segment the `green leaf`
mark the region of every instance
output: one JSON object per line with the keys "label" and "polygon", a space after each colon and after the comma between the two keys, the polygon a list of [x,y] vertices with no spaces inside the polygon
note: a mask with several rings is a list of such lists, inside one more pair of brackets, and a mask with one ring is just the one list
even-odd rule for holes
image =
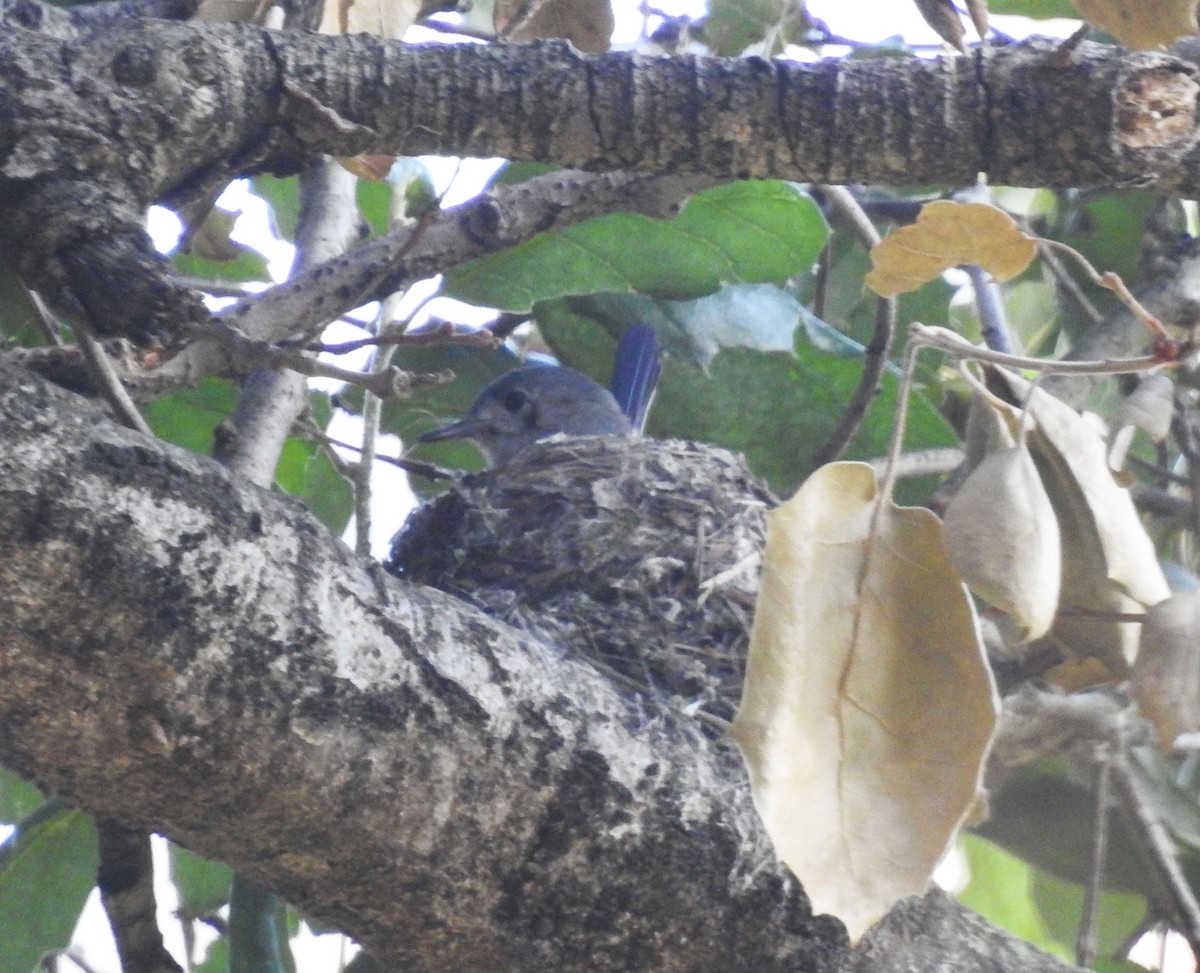
{"label": "green leaf", "polygon": [[195,973],[229,973],[229,944],[227,938],[221,937],[211,943],[202,962],[196,968]]}
{"label": "green leaf", "polygon": [[[332,532],[340,534],[348,522],[353,510],[353,487],[335,467],[327,452],[317,444],[291,436],[285,443],[276,470],[275,483],[284,491],[303,500],[309,508]],[[332,412],[328,397],[323,393],[312,393],[310,397],[314,422],[323,429],[328,425]]]}
{"label": "green leaf", "polygon": [[21,821],[44,804],[45,799],[37,787],[7,769],[0,767],[0,822],[13,823]]}
{"label": "green leaf", "polygon": [[268,203],[276,229],[283,240],[294,241],[298,223],[299,209],[299,200],[298,177],[293,176],[283,179],[266,174],[255,176],[251,182],[253,192]]}
{"label": "green leaf", "polygon": [[83,813],[50,801],[23,822],[16,832],[0,848],[0,966],[0,973],[31,973],[44,953],[66,948],[84,905],[95,883],[98,864],[97,835],[89,817]]}
{"label": "green leaf", "polygon": [[1044,919],[1032,900],[1033,870],[1031,866],[997,846],[975,835],[968,834],[963,837],[962,846],[969,867],[969,883],[959,896],[962,902],[998,926],[1043,949],[1054,952],[1065,960],[1073,959],[1051,936]]}
{"label": "green leaf", "polygon": [[161,397],[144,408],[143,413],[153,432],[162,439],[198,453],[210,455],[213,447],[213,429],[230,414],[237,402],[238,390],[229,382],[222,379],[209,378],[193,388]]}
{"label": "green leaf", "polygon": [[[979,834],[1047,873],[1075,884],[1087,882],[1096,798],[1089,788],[1074,780],[1055,761],[1036,761],[1012,775],[1001,790],[990,797],[990,818],[974,829]],[[1152,893],[1153,883],[1120,816],[1111,817],[1105,878],[1106,887],[1115,891],[1143,896]]]}
{"label": "green leaf", "polygon": [[227,865],[205,859],[174,843],[169,844],[169,865],[171,878],[179,894],[181,913],[187,916],[203,916],[215,913],[229,902],[233,872]]}
{"label": "green leaf", "polygon": [[473,303],[519,312],[530,310],[534,303],[557,297],[606,291],[635,292],[682,300],[712,293],[725,283],[778,281],[808,270],[821,250],[828,230],[814,202],[790,183],[778,181],[747,181],[720,186],[691,198],[677,218],[666,222],[631,213],[610,214],[555,232],[461,266],[447,274],[445,294]]}
{"label": "green leaf", "polygon": [[[963,842],[970,870],[970,882],[959,898],[965,904],[996,924],[1038,947],[1070,962],[1074,956],[1074,946],[1082,914],[1083,887],[1032,867],[994,844],[974,835],[966,835]],[[1105,892],[1101,897],[1097,918],[1098,950],[1103,957],[1114,954],[1138,926],[1145,915],[1147,903],[1141,895]],[[1138,969],[1113,961],[1109,968],[1115,970]]]}
{"label": "green leaf", "polygon": [[[657,438],[693,439],[722,446],[745,455],[752,470],[783,496],[789,494],[814,470],[813,455],[831,433],[856,388],[862,367],[861,358],[832,354],[812,346],[804,329],[799,329],[794,352],[770,352],[731,347],[716,354],[705,372],[670,358],[665,363],[657,396],[650,412],[647,434]],[[564,360],[606,385],[616,340],[591,317],[573,313],[576,302],[553,302],[538,309],[540,327]],[[846,458],[871,458],[885,453],[892,426],[898,382],[889,374]],[[919,395],[913,398],[906,443],[911,448],[951,445],[958,441],[942,417]],[[915,499],[922,487],[906,483],[905,501]]]}
{"label": "green leaf", "polygon": [[277,897],[238,876],[234,877],[230,899],[229,936],[229,973],[295,973],[294,961],[288,943],[288,922],[286,905]]}
{"label": "green leaf", "polygon": [[1080,20],[1079,13],[1068,0],[991,0],[988,11],[992,15],[1015,15],[1038,19],[1065,18]]}
{"label": "green leaf", "polygon": [[236,259],[225,261],[214,261],[192,254],[177,252],[170,258],[176,271],[182,275],[207,280],[217,280],[231,282],[269,282],[271,278],[268,270],[266,258],[254,248],[239,245]]}
{"label": "green leaf", "polygon": [[[766,351],[792,350],[798,325],[809,317],[803,307],[785,290],[769,283],[725,286],[713,294],[693,301],[672,301],[633,294],[598,294],[566,299],[570,312],[600,322],[611,336],[618,336],[630,322],[644,323],[653,327],[667,355],[704,369],[722,348],[743,347]],[[557,311],[550,305],[542,304],[535,311],[540,322],[552,321]],[[552,323],[542,330],[553,344],[557,344],[556,329]]]}
{"label": "green leaf", "polygon": [[[1070,951],[1075,943],[1082,915],[1084,896],[1083,887],[1037,870],[1033,874],[1032,898],[1047,925],[1051,937],[1063,945],[1064,950]],[[1097,951],[1099,955],[1112,956],[1140,925],[1147,912],[1147,899],[1135,894],[1105,892],[1100,898],[1097,916]]]}
{"label": "green leaf", "polygon": [[360,212],[371,228],[372,235],[379,235],[388,232],[392,192],[390,184],[384,180],[378,181],[359,179],[356,188],[356,199]]}
{"label": "green leaf", "polygon": [[798,7],[788,0],[709,0],[708,14],[703,23],[703,39],[713,53],[722,56],[738,56],[751,46],[765,40],[770,32],[774,35],[770,53],[780,52],[785,44],[802,42],[803,38],[799,28],[804,24],[789,14]]}
{"label": "green leaf", "polygon": [[19,278],[6,262],[0,261],[0,335],[10,339],[15,345],[25,347],[38,347],[48,344],[38,324],[37,316],[26,291]]}

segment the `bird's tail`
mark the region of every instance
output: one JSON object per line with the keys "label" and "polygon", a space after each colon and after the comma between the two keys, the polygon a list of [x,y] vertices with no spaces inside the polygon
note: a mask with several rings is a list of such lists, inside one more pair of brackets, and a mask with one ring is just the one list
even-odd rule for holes
{"label": "bird's tail", "polygon": [[637,433],[642,432],[661,371],[660,346],[654,330],[647,324],[634,324],[625,331],[619,343],[614,361],[610,389],[623,413],[628,419]]}

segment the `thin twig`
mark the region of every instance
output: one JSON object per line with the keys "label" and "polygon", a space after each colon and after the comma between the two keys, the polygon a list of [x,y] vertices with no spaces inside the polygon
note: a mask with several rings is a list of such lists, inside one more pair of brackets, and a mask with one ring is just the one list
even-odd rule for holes
{"label": "thin twig", "polygon": [[883,508],[884,502],[891,500],[898,473],[907,418],[908,402],[913,383],[917,356],[922,344],[912,339],[914,332],[910,328],[910,340],[905,352],[904,364],[898,395],[894,425],[892,429],[886,467],[881,481],[878,493],[881,502],[877,505],[875,517]]}
{"label": "thin twig", "polygon": [[1104,316],[1091,301],[1077,281],[1068,271],[1052,248],[1045,245],[1045,240],[1038,240],[1039,256],[1044,266],[1048,269],[1063,291],[1079,308],[1091,325],[1097,325],[1103,320]]}
{"label": "thin twig", "polygon": [[[375,459],[393,465],[408,472],[433,480],[457,480],[460,474],[426,462],[417,461],[376,453]],[[358,453],[362,452],[359,446],[330,437],[315,426],[306,424],[302,427],[303,431],[315,441],[324,446],[341,448]]]}
{"label": "thin twig", "polygon": [[502,341],[487,329],[463,330],[448,322],[429,327],[424,327],[415,332],[387,333],[339,343],[325,344],[310,344],[305,349],[313,352],[342,355],[367,347],[390,345],[405,347],[418,347],[434,345],[461,345],[491,350],[501,347]]}
{"label": "thin twig", "polygon": [[1076,966],[1090,967],[1097,954],[1097,931],[1099,906],[1104,887],[1104,875],[1107,858],[1107,845],[1110,819],[1109,808],[1111,785],[1111,754],[1107,750],[1099,755],[1096,771],[1095,811],[1088,882],[1085,886],[1081,919],[1076,942]]}
{"label": "thin twig", "polygon": [[343,368],[308,356],[298,351],[251,338],[219,321],[187,326],[192,336],[219,344],[236,360],[246,366],[263,366],[289,369],[305,376],[329,378],[362,388],[384,399],[409,397],[416,390],[438,386],[454,379],[453,373],[447,370],[434,373],[413,373],[394,367],[378,373],[365,373]]}
{"label": "thin twig", "polygon": [[59,331],[58,324],[39,294],[34,290],[26,286],[22,280],[21,286],[34,313],[35,320],[39,329],[52,346],[63,348],[65,344]]}
{"label": "thin twig", "polygon": [[910,342],[918,342],[921,346],[939,349],[955,357],[996,364],[1015,369],[1028,369],[1051,374],[1119,374],[1141,372],[1168,365],[1152,354],[1128,359],[1075,361],[1053,360],[1005,354],[974,345],[956,333],[943,327],[913,323],[909,328]]}
{"label": "thin twig", "polygon": [[987,347],[1005,353],[1013,353],[1014,345],[999,286],[991,274],[978,264],[971,264],[964,267],[971,284],[981,328],[981,334]]}
{"label": "thin twig", "polygon": [[1113,272],[1097,272],[1085,256],[1075,249],[1062,242],[1040,237],[1039,241],[1044,247],[1060,250],[1074,258],[1092,282],[1113,292],[1148,328],[1156,337],[1166,339],[1170,337],[1161,323],[1129,290],[1120,276]]}
{"label": "thin twig", "polygon": [[[935,447],[902,454],[897,461],[895,475],[897,479],[908,479],[930,476],[944,476],[954,471],[964,461],[965,455],[964,450],[958,447]],[[866,461],[881,475],[887,466],[888,457],[876,457]]]}
{"label": "thin twig", "polygon": [[1185,937],[1194,952],[1200,955],[1200,907],[1178,862],[1176,847],[1157,812],[1153,798],[1146,794],[1144,786],[1122,752],[1118,751],[1112,759],[1113,782],[1131,825],[1131,833],[1143,858],[1166,897],[1162,905],[1170,909],[1170,919],[1175,928]]}
{"label": "thin twig", "polygon": [[[860,379],[850,402],[826,441],[814,455],[813,460],[816,466],[829,462],[840,456],[861,427],[867,412],[879,389],[881,379],[888,362],[894,338],[897,318],[897,303],[895,298],[878,297],[876,304],[874,333],[866,348]],[[880,234],[851,192],[843,186],[820,186],[821,190],[829,202],[850,225],[864,248],[869,249],[881,242]]]}
{"label": "thin twig", "polygon": [[84,328],[76,328],[76,336],[78,345],[97,388],[120,422],[130,428],[150,437],[154,434],[125,389],[102,346]]}

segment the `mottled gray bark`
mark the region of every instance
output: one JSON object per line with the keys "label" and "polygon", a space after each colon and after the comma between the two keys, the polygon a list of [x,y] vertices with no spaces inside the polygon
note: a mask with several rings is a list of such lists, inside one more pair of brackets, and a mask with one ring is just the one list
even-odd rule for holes
{"label": "mottled gray bark", "polygon": [[848,954],[837,923],[810,916],[802,890],[771,860],[735,764],[682,720],[647,715],[594,669],[543,639],[508,626],[445,594],[393,578],[354,556],[294,502],[241,483],[216,464],[119,428],[76,399],[19,370],[0,368],[0,759],[58,796],[130,826],[156,830],[217,859],[358,937],[394,969],[439,971],[834,970],[1051,970],[1057,965],[939,896],[907,905],[858,951]]}

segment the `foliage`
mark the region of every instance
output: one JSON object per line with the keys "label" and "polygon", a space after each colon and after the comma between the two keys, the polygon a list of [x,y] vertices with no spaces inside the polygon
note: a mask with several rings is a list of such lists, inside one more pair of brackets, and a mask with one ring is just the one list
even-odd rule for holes
{"label": "foliage", "polygon": [[[532,350],[543,350],[606,384],[621,333],[636,322],[653,326],[667,355],[647,433],[656,437],[697,439],[739,451],[775,491],[809,503],[791,540],[805,556],[768,551],[765,588],[787,608],[759,607],[749,675],[759,698],[739,715],[736,732],[757,778],[771,778],[798,744],[825,757],[822,803],[813,799],[813,779],[795,774],[779,794],[756,780],[756,798],[782,852],[819,904],[849,919],[857,935],[900,894],[918,891],[973,801],[996,702],[962,577],[999,633],[987,646],[1004,690],[1047,677],[1063,696],[1130,678],[1167,742],[1195,722],[1195,597],[1168,598],[1160,556],[1196,568],[1195,539],[1180,515],[1157,515],[1151,530],[1111,468],[1112,447],[1080,414],[1009,371],[989,367],[967,383],[931,350],[902,375],[908,324],[947,326],[974,342],[993,324],[957,266],[984,265],[995,276],[1013,343],[1041,356],[1058,356],[1119,301],[1071,267],[1034,260],[1035,236],[1072,245],[1096,267],[1135,282],[1143,265],[1145,231],[1185,211],[1142,193],[993,189],[986,215],[959,235],[964,209],[947,186],[859,192],[864,210],[891,237],[871,256],[819,189],[747,180],[697,194],[672,221],[614,212],[443,271],[442,296],[518,316],[522,324],[501,348],[458,342],[400,344],[392,363],[415,374],[452,370],[457,380],[382,403],[379,430],[410,444],[424,431],[466,411],[480,389]],[[1034,762],[1013,773],[992,798],[990,820],[961,840],[972,875],[962,899],[1000,925],[1069,960],[1074,955],[1096,803],[1094,768],[1063,760]],[[47,951],[63,950],[94,881],[97,839],[87,816],[45,800],[34,787],[0,770],[0,820],[16,825],[0,852],[0,973],[28,973]],[[877,333],[878,294],[896,295],[901,333],[847,457],[872,460],[886,455],[902,411],[906,451],[963,446],[975,472],[948,507],[945,537],[932,513],[899,509],[862,466],[816,466],[852,400]],[[229,911],[229,926],[198,970],[291,970],[287,940],[300,922],[294,911],[216,864],[173,846],[169,870],[187,923]],[[320,440],[340,409],[369,413],[371,400],[351,389],[311,393],[306,428],[287,438],[276,471],[275,488],[302,499],[332,531],[344,531],[354,506],[342,463]],[[822,47],[827,37],[799,5],[779,0],[712,0],[706,22],[674,25],[719,55],[774,54],[790,43]],[[1200,893],[1200,821],[1194,761],[1143,749],[1132,752],[1129,772],[1179,848],[1186,883]],[[235,381],[211,377],[151,397],[140,409],[155,436],[205,455],[240,400]],[[1097,918],[1101,951],[1111,957],[1140,921],[1151,891],[1147,863],[1125,825],[1115,825]],[[217,213],[172,260],[178,273],[220,285],[267,281],[266,259],[252,248],[229,242],[229,216]],[[396,219],[419,219],[429,206],[434,177],[423,161],[399,160],[386,181],[359,183],[358,204],[367,234],[384,235]],[[0,267],[0,332],[6,344],[33,349],[70,329],[45,320],[9,268]],[[270,204],[277,236],[294,241],[302,210],[296,179],[259,175],[252,189]],[[1192,6],[1175,4],[1126,39],[1152,44],[1194,25]],[[1151,449],[1160,481],[1196,462],[1191,445],[1159,436]],[[1074,15],[1066,0],[995,0],[991,12],[1043,19]],[[415,457],[458,467],[480,465],[472,446],[440,442],[415,450]],[[931,474],[896,484],[896,497],[915,505],[945,505]],[[892,879],[880,862],[897,861],[904,875],[879,898],[866,897],[842,872]],[[825,859],[794,839],[801,813],[814,814],[803,837],[834,821]],[[1099,26],[1119,33],[1126,3],[1080,2]],[[859,46],[853,57],[910,55],[894,43]],[[509,164],[496,183],[520,183],[544,169]],[[842,753],[846,733],[872,739],[855,758]],[[813,637],[812,617],[850,619],[849,634],[829,624]],[[1120,399],[1111,380],[1088,404],[1107,407]],[[796,574],[775,575],[778,560],[801,562]],[[872,836],[862,846],[839,842],[848,834]],[[938,214],[952,222],[932,232],[927,221]],[[1128,620],[1150,609],[1145,632]],[[841,548],[812,542],[836,534]],[[801,644],[817,657],[789,655]],[[1109,957],[1105,969],[1132,968]],[[963,735],[977,738],[964,758]]]}

